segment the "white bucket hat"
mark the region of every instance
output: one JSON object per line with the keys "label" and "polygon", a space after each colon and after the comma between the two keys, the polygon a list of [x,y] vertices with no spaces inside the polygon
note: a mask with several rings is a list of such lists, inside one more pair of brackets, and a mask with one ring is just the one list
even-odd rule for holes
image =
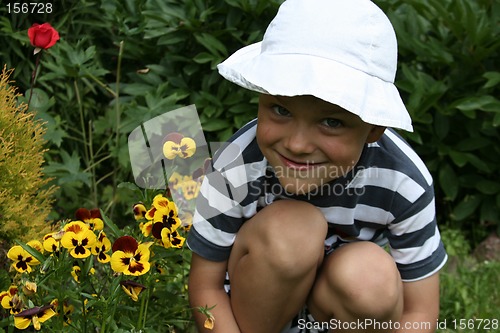
{"label": "white bucket hat", "polygon": [[326,101],[337,105],[357,115],[367,123],[412,131],[411,119],[394,84],[397,62],[397,42],[394,30],[388,18],[375,4],[368,0],[286,0],[280,7],[278,13],[266,30],[263,41],[244,47],[236,52],[218,66],[219,73],[228,80],[250,90],[267,94],[287,96],[312,95]]}

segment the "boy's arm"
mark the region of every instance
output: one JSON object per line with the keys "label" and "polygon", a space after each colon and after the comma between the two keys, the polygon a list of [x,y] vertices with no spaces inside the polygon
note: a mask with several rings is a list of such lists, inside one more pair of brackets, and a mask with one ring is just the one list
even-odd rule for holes
{"label": "boy's arm", "polygon": [[[230,299],[224,288],[224,281],[227,269],[227,261],[220,262],[210,261],[193,252],[192,257],[189,279],[189,284],[188,288],[190,301],[197,327],[199,333],[239,333],[240,331],[231,309]],[[216,306],[210,310],[215,319],[215,324],[213,330],[209,330],[203,327],[207,317],[199,312],[196,308],[200,306],[210,308]]]}
{"label": "boy's arm", "polygon": [[410,332],[420,333],[435,332],[439,313],[439,272],[427,278],[413,282],[403,282],[404,304],[403,315],[401,321],[401,329],[396,332],[412,333]]}

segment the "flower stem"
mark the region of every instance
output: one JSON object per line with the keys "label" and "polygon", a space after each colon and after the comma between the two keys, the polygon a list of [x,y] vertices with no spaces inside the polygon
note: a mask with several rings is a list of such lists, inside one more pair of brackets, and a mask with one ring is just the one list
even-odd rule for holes
{"label": "flower stem", "polygon": [[[120,141],[121,113],[120,98],[119,100],[120,94],[121,68],[124,46],[124,41],[120,41],[119,48],[117,67],[116,82],[116,86],[114,95],[115,101],[115,114],[116,118],[115,131],[115,150],[116,158],[119,159]],[[113,187],[113,201],[116,194],[118,181],[116,175],[115,171],[112,176]],[[114,204],[111,208],[110,216],[113,216]]]}
{"label": "flower stem", "polygon": [[141,329],[145,327],[147,317],[149,301],[150,299],[150,289],[148,289],[146,295],[145,300],[146,298],[145,304],[143,318]]}
{"label": "flower stem", "polygon": [[149,289],[147,289],[147,291],[146,295],[143,295],[141,302],[140,311],[137,324],[137,329],[142,329],[143,327],[143,323],[146,321],[144,320],[143,319],[143,315],[145,318],[145,313],[146,301],[149,297]]}
{"label": "flower stem", "polygon": [[40,51],[37,55],[35,62],[35,68],[32,74],[30,86],[30,94],[28,102],[28,110],[29,108],[33,94],[33,89],[35,88],[37,71],[38,71],[40,59],[43,51]]}

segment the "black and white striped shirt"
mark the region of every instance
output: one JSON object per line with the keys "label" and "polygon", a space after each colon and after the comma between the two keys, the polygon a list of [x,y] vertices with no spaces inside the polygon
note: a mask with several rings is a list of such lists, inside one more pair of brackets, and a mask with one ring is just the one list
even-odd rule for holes
{"label": "black and white striped shirt", "polygon": [[404,281],[418,280],[434,274],[443,266],[447,258],[436,223],[433,180],[424,163],[404,140],[391,129],[387,129],[379,141],[366,145],[357,166],[347,174],[318,189],[315,193],[304,195],[293,195],[285,192],[260,150],[256,141],[256,119],[246,125],[235,134],[226,148],[221,149],[214,158],[213,170],[205,176],[198,198],[191,231],[188,236],[187,243],[190,249],[206,259],[220,261],[228,259],[236,234],[243,223],[252,217],[263,207],[279,199],[306,200],[323,211],[330,228],[324,245],[327,252],[345,243],[361,240],[372,241],[382,245],[388,242],[390,253],[393,257]]}

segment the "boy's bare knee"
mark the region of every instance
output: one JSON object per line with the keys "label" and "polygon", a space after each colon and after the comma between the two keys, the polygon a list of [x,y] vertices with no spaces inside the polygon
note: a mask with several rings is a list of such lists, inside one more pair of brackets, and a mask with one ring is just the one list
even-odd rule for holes
{"label": "boy's bare knee", "polygon": [[270,269],[282,272],[284,276],[292,278],[300,275],[314,267],[318,267],[321,261],[324,249],[323,245],[327,230],[327,223],[321,211],[310,204],[298,201],[280,200],[268,206],[261,211],[249,222],[254,223],[252,233],[247,233],[251,240],[245,239],[249,253],[259,255],[261,259],[269,265]]}
{"label": "boy's bare knee", "polygon": [[336,318],[342,317],[346,320],[351,320],[357,318],[370,318],[382,320],[398,319],[402,310],[402,282],[394,261],[382,248],[375,244],[367,242],[361,242],[343,246],[327,258],[322,268],[321,277],[323,286],[319,285],[320,288],[327,289],[331,295],[337,298],[338,302],[333,305],[333,309],[323,312],[333,314]]}

